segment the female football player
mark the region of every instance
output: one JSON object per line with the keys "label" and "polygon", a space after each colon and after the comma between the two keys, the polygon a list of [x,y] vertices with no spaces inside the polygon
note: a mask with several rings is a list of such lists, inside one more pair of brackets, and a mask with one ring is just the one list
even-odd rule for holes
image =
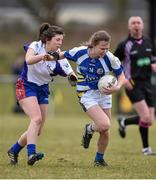
{"label": "female football player", "polygon": [[[69,60],[74,61],[77,65],[77,74],[78,78],[77,87],[77,92],[79,99],[79,101],[83,109],[91,119],[94,122],[85,125],[85,131],[82,140],[82,144],[84,148],[88,148],[92,136],[95,131],[99,133],[99,138],[97,144],[97,151],[95,157],[94,165],[104,167],[108,165],[105,161],[104,156],[109,140],[109,131],[111,123],[111,116],[112,98],[111,94],[117,92],[125,82],[125,78],[121,64],[118,58],[113,55],[109,50],[111,38],[109,34],[105,31],[101,30],[94,33],[91,37],[88,42],[83,45],[79,47],[75,47],[67,51],[59,53],[59,58],[66,58]],[[109,88],[103,89],[103,93],[100,92],[97,85],[100,78],[106,74],[110,73],[114,73],[118,79],[118,83],[117,86],[113,86]],[[54,60],[55,58],[51,56],[48,60]]]}
{"label": "female football player", "polygon": [[53,76],[59,74],[63,76],[69,76],[70,80],[77,79],[70,65],[66,59],[58,61],[47,61],[47,58],[51,55],[56,56],[56,51],[58,51],[62,44],[64,33],[62,28],[56,26],[52,26],[47,23],[41,24],[39,36],[39,41],[35,41],[30,44],[25,46],[26,53],[24,65],[21,75],[16,84],[16,96],[19,104],[22,108],[25,113],[30,119],[30,123],[27,130],[23,133],[16,143],[9,149],[8,154],[11,160],[11,164],[15,165],[18,161],[18,155],[21,150],[25,145],[27,146],[28,160],[28,165],[33,165],[37,161],[43,158],[44,154],[36,152],[36,148],[37,138],[41,133],[46,117],[48,106],[48,101],[49,91],[48,84],[53,80]]}

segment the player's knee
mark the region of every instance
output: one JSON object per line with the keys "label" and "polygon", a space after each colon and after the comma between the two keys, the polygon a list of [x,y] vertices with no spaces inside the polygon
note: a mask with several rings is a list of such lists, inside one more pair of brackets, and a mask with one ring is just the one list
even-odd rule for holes
{"label": "player's knee", "polygon": [[37,116],[33,119],[33,123],[34,122],[36,126],[41,126],[42,122],[42,117],[41,116]]}
{"label": "player's knee", "polygon": [[100,132],[103,133],[104,133],[109,130],[111,125],[110,122],[104,122],[104,124],[103,122],[99,128]]}
{"label": "player's knee", "polygon": [[147,127],[152,125],[153,123],[152,118],[151,120],[150,114],[149,116],[148,114],[144,116],[140,122],[140,125],[143,126],[147,126]]}
{"label": "player's knee", "polygon": [[152,125],[152,121],[140,121],[139,124],[140,127],[144,127],[147,128]]}
{"label": "player's knee", "polygon": [[109,139],[110,131],[111,130],[106,130],[102,132],[100,132],[100,138],[103,139],[103,143],[105,143],[105,140],[108,139]]}
{"label": "player's knee", "polygon": [[142,121],[147,122],[151,121],[151,117],[149,113],[147,113],[143,115],[141,119]]}

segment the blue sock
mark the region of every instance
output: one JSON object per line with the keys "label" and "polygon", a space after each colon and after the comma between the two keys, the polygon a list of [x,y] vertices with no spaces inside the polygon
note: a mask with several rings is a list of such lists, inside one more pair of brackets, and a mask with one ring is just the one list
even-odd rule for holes
{"label": "blue sock", "polygon": [[104,154],[97,152],[96,155],[95,159],[96,161],[100,161],[104,159]]}
{"label": "blue sock", "polygon": [[23,147],[17,142],[11,147],[11,149],[12,151],[17,154],[21,151]]}
{"label": "blue sock", "polygon": [[28,156],[29,156],[36,153],[36,145],[34,144],[28,144],[27,146],[27,150]]}

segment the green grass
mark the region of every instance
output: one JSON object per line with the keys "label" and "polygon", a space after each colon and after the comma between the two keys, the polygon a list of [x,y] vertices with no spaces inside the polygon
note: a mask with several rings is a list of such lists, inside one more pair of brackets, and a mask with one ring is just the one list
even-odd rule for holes
{"label": "green grass", "polygon": [[[82,111],[80,115],[60,115],[54,116],[51,112],[48,117],[42,134],[38,141],[38,150],[45,152],[45,158],[41,161],[38,162],[32,167],[27,166],[26,150],[22,151],[19,157],[19,163],[17,166],[13,167],[9,165],[9,160],[6,153],[12,143],[16,141],[19,136],[26,128],[29,122],[25,116],[19,115],[2,115],[0,119],[0,178],[25,179],[23,178],[49,179],[47,178],[56,179],[83,179],[102,179],[107,178],[120,179],[133,178],[138,179],[143,178],[145,179],[156,178],[156,157],[151,157],[143,156],[140,151],[141,149],[141,144],[137,126],[132,126],[127,129],[127,136],[124,140],[119,137],[117,129],[117,123],[114,118],[112,125],[110,143],[106,155],[106,160],[109,164],[109,168],[93,168],[93,162],[96,150],[96,141],[99,135],[95,134],[91,142],[89,149],[85,150],[80,145],[81,138],[83,131],[84,124],[90,121]],[[156,126],[154,125],[150,131],[150,142],[152,147],[156,149],[155,132]]]}

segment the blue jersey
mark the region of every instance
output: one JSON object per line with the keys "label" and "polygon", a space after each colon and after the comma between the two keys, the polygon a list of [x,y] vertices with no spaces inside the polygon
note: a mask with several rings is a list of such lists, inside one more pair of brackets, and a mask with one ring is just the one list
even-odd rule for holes
{"label": "blue jersey", "polygon": [[81,47],[76,47],[72,49],[65,52],[64,55],[66,58],[72,61],[76,62],[77,66],[77,74],[78,78],[77,87],[77,91],[86,91],[92,89],[92,90],[96,90],[98,89],[97,85],[100,78],[106,74],[110,74],[112,73],[116,75],[114,76],[118,76],[122,73],[123,69],[120,62],[118,58],[116,57],[109,51],[101,58],[91,58],[89,55],[87,46],[79,46]]}

